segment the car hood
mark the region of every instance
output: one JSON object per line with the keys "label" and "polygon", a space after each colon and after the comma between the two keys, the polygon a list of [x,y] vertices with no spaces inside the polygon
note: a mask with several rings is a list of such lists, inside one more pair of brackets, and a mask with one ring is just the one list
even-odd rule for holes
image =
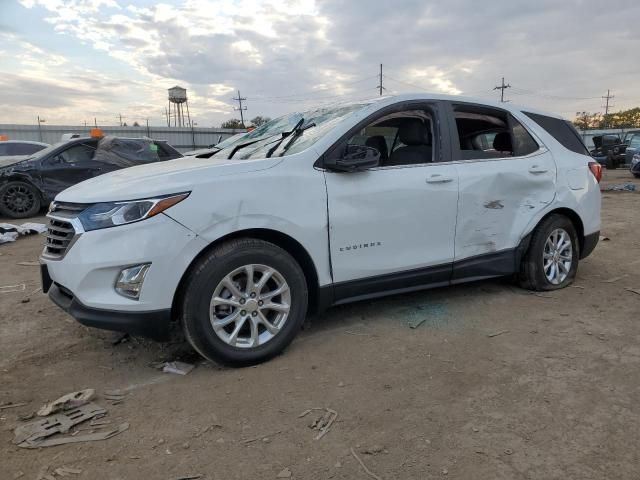
{"label": "car hood", "polygon": [[0,157],[0,168],[11,166],[21,162],[31,157],[28,155],[22,155],[20,156],[4,156]]}
{"label": "car hood", "polygon": [[145,198],[192,190],[201,184],[209,183],[216,177],[239,174],[271,168],[280,162],[282,158],[273,158],[253,160],[201,159],[193,157],[184,157],[173,160],[131,167],[119,170],[90,179],[75,185],[63,191],[56,197],[57,201],[77,203],[90,203],[127,200]]}

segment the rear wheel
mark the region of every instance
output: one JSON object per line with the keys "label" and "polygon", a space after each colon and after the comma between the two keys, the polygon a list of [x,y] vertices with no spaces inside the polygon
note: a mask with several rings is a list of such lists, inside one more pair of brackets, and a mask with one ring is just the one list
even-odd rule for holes
{"label": "rear wheel", "polygon": [[12,218],[22,218],[34,216],[39,212],[41,205],[40,196],[38,190],[32,185],[26,182],[14,181],[10,181],[0,188],[0,214]]}
{"label": "rear wheel", "polygon": [[579,244],[575,228],[569,219],[561,215],[552,215],[541,222],[534,231],[529,248],[522,261],[520,275],[520,283],[522,287],[534,290],[553,290],[566,287],[573,282],[577,271],[579,258]]}
{"label": "rear wheel", "polygon": [[210,360],[230,366],[242,366],[260,363],[278,354],[291,342],[302,326],[306,314],[308,295],[305,277],[299,265],[286,251],[270,243],[254,239],[237,239],[218,246],[200,260],[188,276],[184,295],[182,320],[186,338],[201,355]]}

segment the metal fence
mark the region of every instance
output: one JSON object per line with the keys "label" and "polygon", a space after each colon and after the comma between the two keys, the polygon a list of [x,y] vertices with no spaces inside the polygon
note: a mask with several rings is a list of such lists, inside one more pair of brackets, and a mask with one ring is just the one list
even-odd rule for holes
{"label": "metal fence", "polygon": [[[162,127],[152,126],[148,127],[143,125],[139,127],[121,127],[115,126],[100,127],[105,134],[123,137],[132,137],[137,138],[145,136],[158,140],[164,140],[180,151],[186,151],[209,146],[238,133],[245,132],[241,130],[216,128]],[[51,144],[59,142],[63,134],[77,133],[88,137],[91,126],[71,126],[43,125],[39,127],[35,125],[0,124],[0,135],[5,135],[11,140],[20,140],[39,141]]]}

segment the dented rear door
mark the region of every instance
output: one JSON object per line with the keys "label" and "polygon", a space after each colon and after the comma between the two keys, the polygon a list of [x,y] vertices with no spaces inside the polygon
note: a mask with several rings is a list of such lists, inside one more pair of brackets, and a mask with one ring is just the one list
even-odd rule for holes
{"label": "dented rear door", "polygon": [[516,270],[516,249],[525,235],[533,217],[553,202],[556,192],[556,165],[550,152],[535,138],[541,148],[527,155],[503,158],[465,159],[456,162],[459,181],[458,213],[455,238],[453,280],[472,277],[484,277],[509,274]]}

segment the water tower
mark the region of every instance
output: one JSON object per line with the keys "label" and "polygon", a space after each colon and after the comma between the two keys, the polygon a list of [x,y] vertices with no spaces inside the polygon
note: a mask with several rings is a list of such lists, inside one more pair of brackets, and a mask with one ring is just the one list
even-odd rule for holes
{"label": "water tower", "polygon": [[[179,86],[175,86],[167,90],[168,92],[169,108],[167,118],[168,126],[171,126],[171,120],[173,116],[173,125],[179,127],[190,126],[191,124],[186,89]],[[184,109],[186,105],[186,118],[185,120]]]}

